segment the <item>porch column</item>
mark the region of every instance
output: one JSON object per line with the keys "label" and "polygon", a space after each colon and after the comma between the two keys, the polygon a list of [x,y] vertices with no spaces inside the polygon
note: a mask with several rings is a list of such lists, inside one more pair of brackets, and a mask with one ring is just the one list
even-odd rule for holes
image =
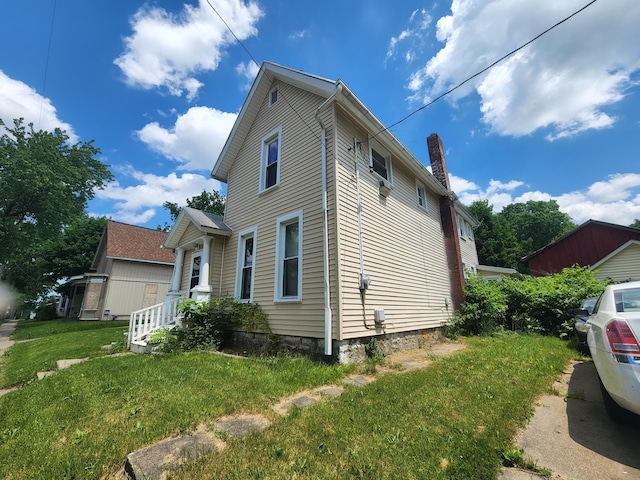
{"label": "porch column", "polygon": [[176,248],[176,258],[175,262],[171,281],[170,288],[166,295],[166,301],[170,302],[179,298],[182,296],[182,292],[180,290],[180,285],[182,276],[182,272],[184,260],[184,248]]}
{"label": "porch column", "polygon": [[176,258],[171,282],[170,291],[180,291],[180,283],[182,275],[182,271],[184,256],[184,248],[176,248]]}
{"label": "porch column", "polygon": [[202,237],[203,245],[199,283],[199,286],[208,286],[209,284],[210,261],[211,249],[211,242],[212,238],[208,236]]}

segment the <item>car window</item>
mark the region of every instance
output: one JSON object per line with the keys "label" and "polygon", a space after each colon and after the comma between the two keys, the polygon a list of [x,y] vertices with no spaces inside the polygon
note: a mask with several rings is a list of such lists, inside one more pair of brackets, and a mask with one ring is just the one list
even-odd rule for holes
{"label": "car window", "polygon": [[597,301],[597,298],[589,298],[585,300],[584,300],[581,306],[581,309],[584,309],[588,311],[590,315],[593,313],[594,307]]}
{"label": "car window", "polygon": [[617,290],[614,294],[614,298],[617,312],[640,312],[640,288],[633,288],[627,289]]}
{"label": "car window", "polygon": [[602,299],[602,295],[601,295],[596,302],[595,307],[594,305],[593,311],[591,315],[593,315],[597,313],[599,309],[600,304]]}

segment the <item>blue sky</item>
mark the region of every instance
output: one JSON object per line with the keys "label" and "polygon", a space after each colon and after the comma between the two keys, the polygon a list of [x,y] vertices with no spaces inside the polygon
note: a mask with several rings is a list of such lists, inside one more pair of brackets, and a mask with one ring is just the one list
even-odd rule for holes
{"label": "blue sky", "polygon": [[[75,142],[93,140],[116,179],[89,204],[89,213],[154,228],[170,220],[162,202],[181,203],[205,189],[224,191],[224,186],[208,177],[258,69],[205,0],[140,2],[132,0],[25,0],[3,4],[3,27],[0,31],[0,116],[6,123],[19,116],[41,129],[65,128]],[[416,157],[429,164],[425,138],[436,131],[443,139],[454,190],[465,204],[486,197],[497,211],[512,202],[553,199],[579,224],[591,218],[627,225],[640,216],[640,4],[637,0],[599,0],[579,14],[451,94],[391,129]],[[313,2],[276,0],[209,0],[257,62],[268,60],[334,80],[340,78],[384,124],[389,126],[585,5],[590,0],[478,0],[402,1],[362,0]]]}

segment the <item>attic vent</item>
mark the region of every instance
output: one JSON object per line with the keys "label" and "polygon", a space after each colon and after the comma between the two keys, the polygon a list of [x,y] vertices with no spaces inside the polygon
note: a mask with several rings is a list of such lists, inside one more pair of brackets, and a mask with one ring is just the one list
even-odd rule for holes
{"label": "attic vent", "polygon": [[270,105],[272,105],[277,102],[278,95],[278,91],[277,88],[275,88],[271,91],[270,96]]}

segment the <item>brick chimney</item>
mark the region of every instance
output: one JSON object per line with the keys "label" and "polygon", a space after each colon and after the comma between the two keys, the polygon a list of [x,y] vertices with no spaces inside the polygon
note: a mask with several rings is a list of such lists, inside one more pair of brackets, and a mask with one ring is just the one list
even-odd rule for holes
{"label": "brick chimney", "polygon": [[446,189],[449,195],[440,197],[439,202],[442,224],[445,240],[446,255],[448,264],[451,293],[453,308],[458,310],[464,301],[464,287],[465,283],[462,262],[460,243],[457,226],[454,202],[455,197],[451,189],[442,140],[438,134],[434,133],[427,138],[427,143],[433,175]]}

